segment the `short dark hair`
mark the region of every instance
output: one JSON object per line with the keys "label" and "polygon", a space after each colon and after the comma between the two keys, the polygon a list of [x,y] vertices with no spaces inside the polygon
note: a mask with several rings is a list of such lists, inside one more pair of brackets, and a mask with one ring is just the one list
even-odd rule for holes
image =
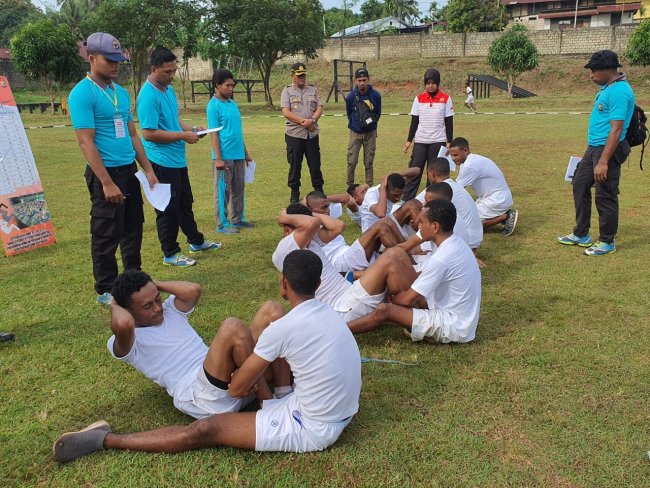
{"label": "short dark hair", "polygon": [[457,217],[456,207],[449,201],[440,199],[432,200],[424,206],[427,210],[426,215],[427,220],[431,223],[438,222],[440,225],[442,230],[446,232],[452,232],[455,225]]}
{"label": "short dark hair", "polygon": [[128,308],[131,304],[132,300],[132,295],[137,292],[152,281],[151,277],[145,272],[138,270],[127,270],[118,276],[112,287],[111,293],[116,304],[124,308]]}
{"label": "short dark hair", "polygon": [[151,60],[151,66],[157,67],[161,67],[165,63],[177,60],[177,58],[172,51],[164,47],[156,47],[151,53],[150,62]]}
{"label": "short dark hair", "polygon": [[355,190],[361,185],[354,183],[356,184],[353,184],[349,185],[346,191],[350,196],[354,196]]}
{"label": "short dark hair", "polygon": [[426,188],[426,193],[434,194],[438,195],[447,201],[451,201],[453,197],[453,190],[449,184],[445,182],[440,182],[438,183],[434,183],[430,185]]}
{"label": "short dark hair", "polygon": [[313,200],[320,199],[327,199],[327,195],[322,191],[318,190],[314,190],[306,195],[306,201],[308,205],[307,204],[308,208]]}
{"label": "short dark hair", "polygon": [[437,157],[433,159],[428,163],[428,170],[434,171],[437,175],[442,176],[449,176],[450,172],[450,167],[448,158]]}
{"label": "short dark hair", "polygon": [[393,173],[388,175],[387,181],[389,189],[404,189],[406,184],[405,179],[401,174],[397,173]]}
{"label": "short dark hair", "polygon": [[224,69],[219,69],[213,73],[212,79],[212,83],[213,87],[225,83],[228,79],[232,79],[234,82],[234,76],[230,70]]}
{"label": "short dark hair", "polygon": [[292,290],[299,295],[313,296],[320,285],[321,276],[323,265],[321,259],[312,251],[305,249],[291,251],[284,259],[282,273],[286,278]]}
{"label": "short dark hair", "polygon": [[457,147],[461,149],[464,149],[469,150],[470,148],[468,140],[462,137],[457,137],[452,140],[450,144],[450,147]]}
{"label": "short dark hair", "polygon": [[312,216],[312,212],[308,207],[301,203],[290,203],[286,208],[286,213],[290,215],[305,215]]}

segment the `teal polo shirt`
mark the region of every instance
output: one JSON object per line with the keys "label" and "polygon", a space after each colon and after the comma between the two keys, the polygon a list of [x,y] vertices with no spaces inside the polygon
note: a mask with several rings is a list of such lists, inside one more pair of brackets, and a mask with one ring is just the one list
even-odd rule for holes
{"label": "teal polo shirt", "polygon": [[[117,167],[133,164],[135,157],[135,152],[128,129],[128,125],[133,119],[129,94],[124,88],[115,83],[103,89],[90,79],[86,77],[73,88],[68,98],[69,112],[74,130],[85,129],[95,129],[94,141],[105,167]],[[124,137],[117,137],[115,119],[117,117],[122,120],[125,132]],[[114,104],[117,99],[117,108]]]}
{"label": "teal polo shirt", "polygon": [[[208,128],[216,128],[224,126],[222,130],[218,132],[219,141],[223,160],[245,160],[245,152],[242,123],[241,114],[235,101],[231,99],[225,101],[214,97],[207,104],[206,111],[208,123]],[[215,159],[215,154],[213,149],[211,158]]]}
{"label": "teal polo shirt", "polygon": [[[178,120],[179,114],[177,99],[174,90],[170,84],[164,92],[155,87],[152,83],[147,81],[143,85],[136,100],[136,108],[141,130],[145,129],[178,132],[184,132]],[[142,138],[144,148],[148,158],[153,162],[161,166],[172,168],[182,168],[187,167],[185,141],[176,141],[169,143],[159,143],[146,140]]]}
{"label": "teal polo shirt", "polygon": [[627,130],[632,117],[635,104],[635,98],[634,93],[627,81],[621,80],[602,87],[596,97],[595,103],[590,117],[588,131],[588,146],[604,146],[611,128],[610,122],[616,120],[621,120],[624,122],[622,131],[619,142],[625,139]]}

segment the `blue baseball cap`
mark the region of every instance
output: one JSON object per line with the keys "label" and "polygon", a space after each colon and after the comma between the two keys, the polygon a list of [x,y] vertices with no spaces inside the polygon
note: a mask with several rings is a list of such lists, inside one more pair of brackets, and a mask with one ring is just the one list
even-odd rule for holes
{"label": "blue baseball cap", "polygon": [[108,61],[119,62],[126,61],[127,58],[123,55],[121,46],[118,40],[110,34],[101,32],[90,34],[86,42],[86,46],[88,54],[99,54],[106,58]]}

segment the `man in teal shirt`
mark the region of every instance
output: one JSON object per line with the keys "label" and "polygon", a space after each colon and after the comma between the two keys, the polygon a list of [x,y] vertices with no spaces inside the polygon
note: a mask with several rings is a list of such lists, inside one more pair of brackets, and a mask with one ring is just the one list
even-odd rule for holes
{"label": "man in teal shirt", "polygon": [[152,164],[153,170],[161,183],[171,184],[171,199],[165,211],[156,210],[157,217],[156,222],[158,235],[163,253],[163,263],[168,265],[189,266],[196,264],[195,260],[183,255],[177,241],[179,226],[187,238],[191,253],[221,248],[221,243],[207,241],[197,227],[192,208],[193,198],[188,172],[185,147],[186,143],[194,144],[201,138],[196,132],[204,128],[189,126],[181,121],[176,96],[171,84],[177,70],[177,58],[170,50],[161,47],[153,50],[151,57],[151,73],[142,87],[137,99],[136,106],[143,138],[144,149]]}
{"label": "man in teal shirt", "polygon": [[87,161],[85,176],[92,206],[90,214],[91,250],[94,277],[98,303],[109,306],[112,301],[110,290],[118,274],[118,268],[115,253],[119,244],[124,270],[141,268],[141,256],[142,228],[144,219],[143,204],[139,183],[135,175],[137,169],[134,158],[139,162],[152,188],[158,182],[135,129],[129,93],[116,83],[119,71],[119,63],[125,60],[118,40],[109,33],[93,33],[86,41],[90,73],[75,86],[69,95],[68,104],[73,126],[80,147]]}
{"label": "man in teal shirt", "polygon": [[[619,212],[618,198],[621,167],[630,152],[630,147],[626,139],[627,130],[631,120],[635,105],[635,96],[623,73],[618,72],[620,65],[617,54],[609,50],[596,51],[584,67],[591,70],[590,79],[600,87],[590,118],[588,130],[588,148],[578,165],[572,180],[574,201],[576,213],[576,224],[572,233],[557,239],[562,244],[586,247],[585,254],[592,256],[604,255],[616,251],[615,238],[618,226]],[[591,215],[591,186],[595,186],[595,202],[599,217],[599,239],[594,245],[589,234]]]}

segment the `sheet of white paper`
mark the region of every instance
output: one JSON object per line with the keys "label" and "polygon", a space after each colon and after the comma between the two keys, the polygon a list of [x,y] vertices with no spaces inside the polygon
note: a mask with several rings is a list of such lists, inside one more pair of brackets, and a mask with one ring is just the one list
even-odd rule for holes
{"label": "sheet of white paper", "polygon": [[171,184],[155,184],[153,191],[150,188],[147,178],[142,171],[138,171],[135,176],[138,178],[144,191],[146,197],[153,207],[160,211],[164,211],[169,203],[171,196]]}
{"label": "sheet of white paper", "polygon": [[207,130],[197,131],[197,135],[203,135],[214,132],[217,132],[223,129],[223,125],[222,127],[206,129]]}
{"label": "sheet of white paper", "polygon": [[454,162],[451,157],[447,154],[447,150],[448,151],[446,146],[442,146],[439,151],[437,157],[445,158],[449,161],[450,171],[454,172],[455,170],[456,172],[456,166]]}
{"label": "sheet of white paper", "polygon": [[571,156],[568,165],[565,176],[565,181],[570,182],[572,182],[572,180],[578,164],[581,160],[582,159],[581,157]]}
{"label": "sheet of white paper", "polygon": [[251,161],[247,163],[245,170],[245,183],[253,183],[254,179],[256,164],[254,160],[251,160]]}

